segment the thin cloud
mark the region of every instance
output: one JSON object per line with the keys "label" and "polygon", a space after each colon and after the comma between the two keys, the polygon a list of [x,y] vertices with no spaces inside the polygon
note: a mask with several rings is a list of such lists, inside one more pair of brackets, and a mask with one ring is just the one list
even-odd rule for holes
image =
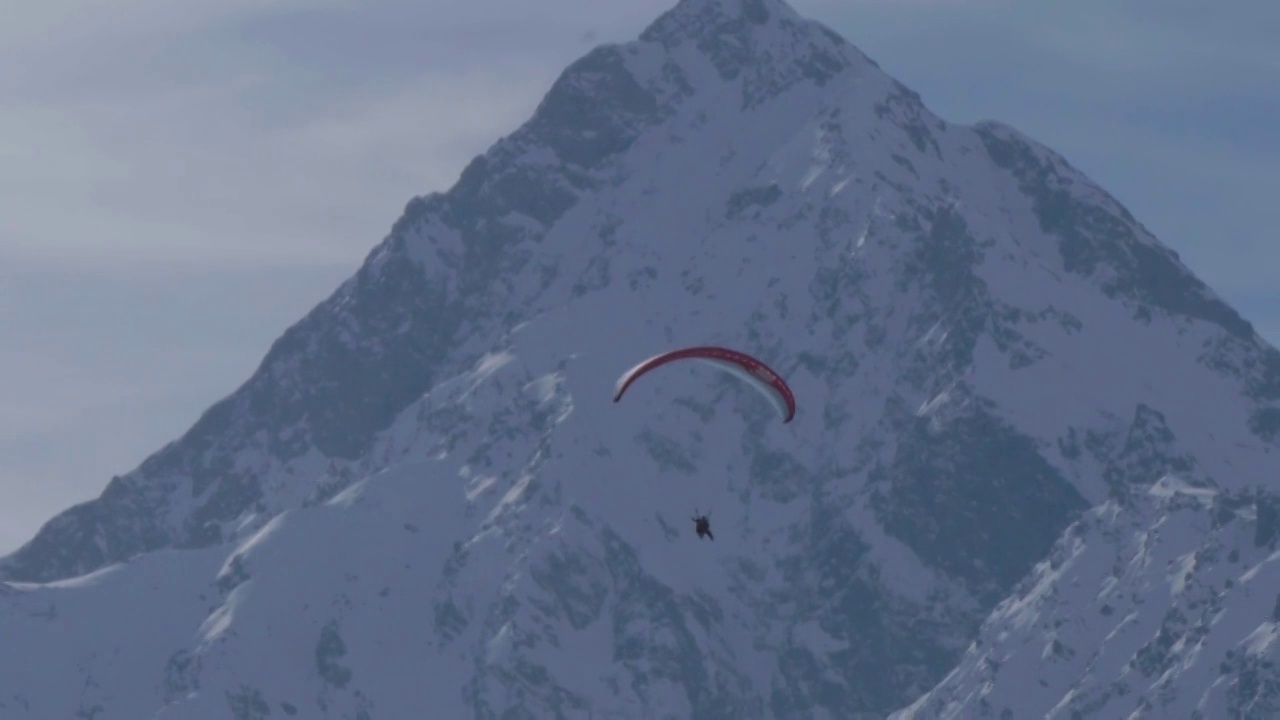
{"label": "thin cloud", "polygon": [[78,53],[66,45],[93,26],[68,3],[18,18],[22,27],[56,30],[47,46],[12,45],[0,48],[10,67],[37,68],[9,77],[10,105],[0,121],[8,146],[0,152],[0,233],[28,252],[67,251],[252,264],[305,256],[311,261],[353,262],[378,241],[410,196],[447,187],[470,158],[525,119],[562,67],[583,51],[578,39],[588,30],[603,38],[637,33],[639,10],[611,14],[585,2],[564,2],[554,18],[494,0],[427,8],[418,3],[384,2],[365,6],[235,3],[194,19],[167,11],[161,3],[133,1]]}

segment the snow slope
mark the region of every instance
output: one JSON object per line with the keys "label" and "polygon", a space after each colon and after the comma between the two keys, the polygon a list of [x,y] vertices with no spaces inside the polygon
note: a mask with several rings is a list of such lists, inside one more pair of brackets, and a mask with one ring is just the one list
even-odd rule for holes
{"label": "snow slope", "polygon": [[1280,509],[1272,496],[1256,492],[1228,493],[1193,486],[1166,474],[1128,508],[1112,500],[1100,505],[1070,527],[1063,539],[1012,596],[997,607],[958,666],[940,686],[892,718],[1103,717],[1271,718],[1280,714],[1280,685],[1274,669],[1280,606],[1280,553],[1276,548]]}
{"label": "snow slope", "polygon": [[[1002,124],[949,125],[844,40],[775,0],[683,0],[630,44],[597,48],[566,69],[528,122],[474,161],[450,191],[416,198],[355,276],[277,340],[255,375],[184,434],[91,501],[60,514],[0,566],[0,714],[7,718],[550,717],[840,718],[1060,712],[1093,708],[1118,717],[1147,706],[1159,717],[1260,713],[1277,702],[1272,645],[1276,498],[1268,491],[1280,418],[1280,357],[1111,197],[1053,153]],[[697,343],[751,351],[789,379],[800,409],[786,426],[751,389],[693,363],[666,367],[610,402],[620,372],[660,351]],[[711,511],[717,542],[697,542],[687,520],[693,507]]]}

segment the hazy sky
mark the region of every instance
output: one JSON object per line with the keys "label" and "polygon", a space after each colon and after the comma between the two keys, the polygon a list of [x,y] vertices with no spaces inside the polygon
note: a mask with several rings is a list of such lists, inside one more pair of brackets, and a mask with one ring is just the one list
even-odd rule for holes
{"label": "hazy sky", "polygon": [[[410,196],[448,188],[468,160],[525,120],[561,69],[597,43],[629,40],[675,0],[348,0],[221,0],[216,2],[41,0],[7,7],[0,37],[0,551],[11,550],[54,513],[98,494],[105,483],[184,431],[205,408],[246,380],[274,338],[349,275],[389,229]],[[1049,4],[1010,0],[794,0],[794,8],[842,33],[951,122],[1002,119],[1056,149],[1109,190],[1269,338],[1280,338],[1279,248],[1270,211],[1280,166],[1280,4],[1270,0],[1081,0]]]}

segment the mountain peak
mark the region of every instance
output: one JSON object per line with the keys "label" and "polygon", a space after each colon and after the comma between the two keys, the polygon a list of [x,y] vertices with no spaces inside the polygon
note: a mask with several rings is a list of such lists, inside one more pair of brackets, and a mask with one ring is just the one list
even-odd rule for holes
{"label": "mountain peak", "polygon": [[[424,697],[437,717],[884,717],[946,677],[920,714],[1041,716],[1058,711],[1113,716],[1166,695],[1150,681],[1176,666],[1188,700],[1159,713],[1184,718],[1212,687],[1280,688],[1271,657],[1255,658],[1254,629],[1276,637],[1272,588],[1279,586],[1280,498],[1249,489],[1280,474],[1280,358],[1109,195],[1056,154],[1000,124],[948,125],[839,37],[776,0],[683,0],[633,42],[596,48],[565,70],[530,120],[476,159],[451,190],[415,200],[353,278],[279,339],[252,378],[181,437],[87,503],[60,515],[0,567],[0,716],[263,717],[275,707],[297,717],[422,717]],[[742,348],[784,375],[800,407],[785,425],[745,386],[708,374],[704,365],[665,368],[618,405],[610,401],[616,374],[661,350],[697,344]],[[714,508],[717,543],[699,543],[680,508]],[[1072,662],[1089,677],[1068,690]]]}
{"label": "mountain peak", "polygon": [[683,0],[661,16],[639,35],[641,42],[658,43],[669,49],[691,44],[714,63],[722,79],[734,79],[750,67],[804,64],[808,78],[822,84],[851,63],[852,59],[844,51],[852,47],[837,34],[819,23],[804,19],[782,0]]}
{"label": "mountain peak", "polygon": [[787,22],[800,23],[804,20],[788,5],[780,0],[680,0],[675,7],[660,16],[642,33],[641,38],[647,40],[669,37],[700,35],[715,31],[729,24],[738,24],[750,26],[765,26]]}

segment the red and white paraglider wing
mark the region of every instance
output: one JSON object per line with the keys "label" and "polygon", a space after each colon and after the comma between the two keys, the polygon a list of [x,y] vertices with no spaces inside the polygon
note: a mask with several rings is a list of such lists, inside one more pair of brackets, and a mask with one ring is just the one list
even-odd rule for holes
{"label": "red and white paraglider wing", "polygon": [[701,360],[744,381],[766,397],[784,419],[784,423],[792,420],[796,411],[794,396],[789,387],[779,375],[759,360],[743,353],[725,348],[704,346],[681,349],[655,356],[631,368],[619,378],[615,387],[614,402],[618,402],[631,384],[641,376],[656,368],[673,361],[689,358]]}

